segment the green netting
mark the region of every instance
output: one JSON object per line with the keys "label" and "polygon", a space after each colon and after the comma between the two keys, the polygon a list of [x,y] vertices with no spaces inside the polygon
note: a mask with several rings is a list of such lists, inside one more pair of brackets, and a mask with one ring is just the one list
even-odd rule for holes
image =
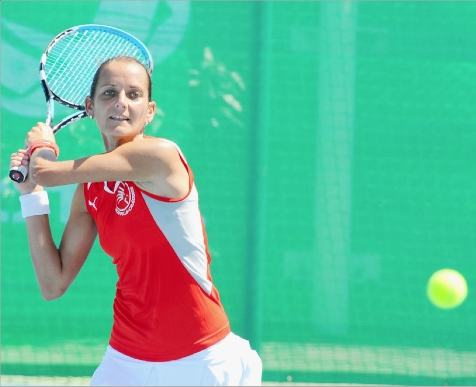
{"label": "green netting", "polygon": [[[2,176],[7,176],[9,155],[22,143],[25,131],[44,116],[45,111],[36,69],[43,48],[54,35],[72,25],[92,23],[109,24],[138,36],[150,49],[156,61],[153,78],[154,96],[160,110],[148,133],[177,141],[195,172],[213,260],[212,274],[236,333],[250,339],[263,358],[264,381],[424,385],[476,385],[476,163],[473,155],[476,148],[476,2],[239,2],[150,1],[138,2],[22,2],[1,2]],[[101,359],[109,336],[116,277],[110,258],[96,245],[77,279],[62,299],[51,302],[41,300],[26,245],[25,227],[19,211],[18,195],[7,178],[2,180],[1,350],[2,378],[18,384],[37,383],[78,383],[90,376]],[[460,271],[468,281],[469,296],[461,306],[450,310],[436,309],[425,296],[426,284],[433,271],[448,267]],[[102,151],[101,139],[91,120],[83,120],[58,133],[62,159],[79,157]],[[51,220],[56,241],[61,236],[73,187],[48,188],[52,205]]]}

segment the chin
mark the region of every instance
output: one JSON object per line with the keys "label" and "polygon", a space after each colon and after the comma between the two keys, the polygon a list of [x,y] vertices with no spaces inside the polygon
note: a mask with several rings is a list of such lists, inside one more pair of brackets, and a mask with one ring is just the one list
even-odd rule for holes
{"label": "chin", "polygon": [[113,123],[108,125],[108,129],[114,132],[126,132],[129,134],[133,132],[134,132],[134,128],[132,127],[127,123],[123,122],[118,122],[120,123]]}

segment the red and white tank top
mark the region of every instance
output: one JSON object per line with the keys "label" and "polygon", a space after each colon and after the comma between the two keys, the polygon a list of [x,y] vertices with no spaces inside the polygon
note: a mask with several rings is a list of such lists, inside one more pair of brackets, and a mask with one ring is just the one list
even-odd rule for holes
{"label": "red and white tank top", "polygon": [[114,321],[109,345],[127,356],[146,361],[171,361],[199,352],[224,338],[230,331],[229,322],[210,274],[210,258],[205,230],[198,204],[198,196],[192,173],[183,156],[177,148],[190,177],[189,191],[185,198],[178,200],[164,198],[145,192],[132,182],[128,181],[87,183],[84,187],[86,206],[96,222],[100,243],[105,252],[112,257],[118,273],[118,278],[114,308]]}

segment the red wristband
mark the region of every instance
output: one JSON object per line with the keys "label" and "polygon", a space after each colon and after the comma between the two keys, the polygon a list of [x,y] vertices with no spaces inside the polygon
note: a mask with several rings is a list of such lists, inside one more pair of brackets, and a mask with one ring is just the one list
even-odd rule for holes
{"label": "red wristband", "polygon": [[29,148],[29,154],[32,155],[35,150],[39,148],[49,148],[53,150],[55,154],[55,155],[58,159],[59,153],[59,147],[54,143],[48,140],[37,140],[32,143]]}

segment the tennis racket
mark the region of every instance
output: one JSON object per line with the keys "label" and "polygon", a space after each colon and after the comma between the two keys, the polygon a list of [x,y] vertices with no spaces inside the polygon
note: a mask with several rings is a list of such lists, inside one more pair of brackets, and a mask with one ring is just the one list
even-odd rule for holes
{"label": "tennis racket", "polygon": [[[89,24],[72,27],[60,33],[49,43],[41,57],[39,72],[41,85],[45,95],[47,106],[46,124],[52,127],[54,134],[66,126],[87,116],[84,105],[85,99],[89,94],[94,75],[101,64],[108,59],[118,56],[132,56],[141,62],[152,75],[153,61],[149,51],[144,44],[131,35],[121,30],[109,26]],[[64,118],[58,123],[52,126],[54,115],[54,101],[77,111]],[[11,179],[17,182],[23,182],[28,174],[28,168],[22,165],[10,170],[9,175]]]}

